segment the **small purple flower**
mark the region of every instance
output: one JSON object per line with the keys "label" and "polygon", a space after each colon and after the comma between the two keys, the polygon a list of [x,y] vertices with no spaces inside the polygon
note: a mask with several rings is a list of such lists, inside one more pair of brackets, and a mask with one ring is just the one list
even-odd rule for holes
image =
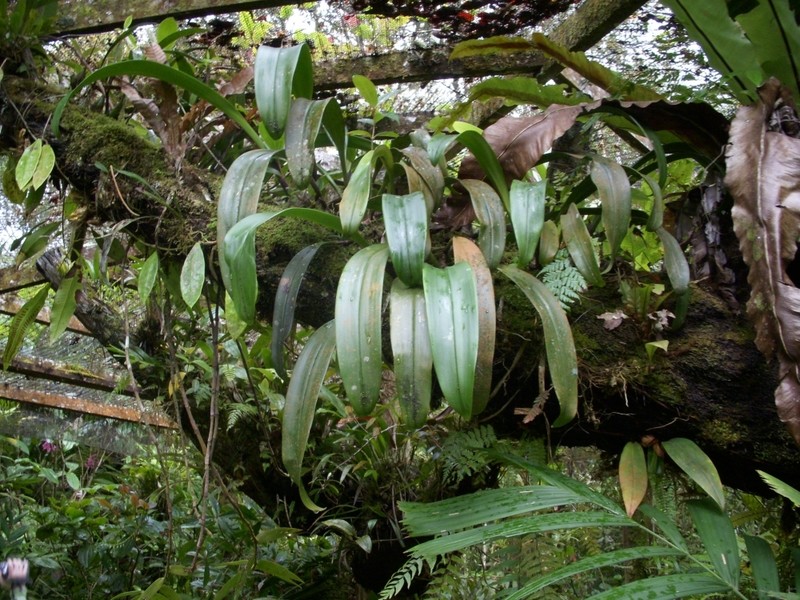
{"label": "small purple flower", "polygon": [[41,442],[40,446],[41,450],[47,454],[50,454],[54,452],[58,449],[58,445],[50,439],[46,439]]}
{"label": "small purple flower", "polygon": [[100,462],[98,458],[93,454],[86,459],[84,466],[87,471],[92,471],[99,467]]}

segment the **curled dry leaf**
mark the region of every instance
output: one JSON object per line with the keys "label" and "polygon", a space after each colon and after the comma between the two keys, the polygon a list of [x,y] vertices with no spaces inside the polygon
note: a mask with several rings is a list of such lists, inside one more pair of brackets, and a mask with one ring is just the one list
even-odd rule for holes
{"label": "curled dry leaf", "polygon": [[800,321],[800,263],[797,259],[800,230],[800,141],[779,130],[775,132],[769,124],[775,109],[784,106],[794,106],[787,90],[774,78],[760,89],[760,102],[740,109],[731,125],[730,144],[727,155],[727,173],[725,182],[734,197],[733,220],[743,257],[749,268],[748,282],[751,287],[751,296],[747,305],[747,312],[756,329],[756,346],[767,356],[777,356],[779,363],[779,385],[775,393],[778,415],[785,422],[796,441],[800,443]]}

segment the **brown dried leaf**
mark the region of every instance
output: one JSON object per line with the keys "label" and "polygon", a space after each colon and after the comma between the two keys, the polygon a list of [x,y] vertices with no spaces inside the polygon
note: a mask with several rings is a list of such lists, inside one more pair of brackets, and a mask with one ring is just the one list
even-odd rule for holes
{"label": "brown dried leaf", "polygon": [[778,100],[786,98],[786,92],[777,80],[772,79],[760,89],[761,100],[758,104],[741,108],[731,125],[725,182],[734,198],[733,220],[743,257],[749,268],[748,282],[751,287],[751,296],[746,310],[756,329],[756,345],[766,356],[777,355],[780,366],[779,372],[780,382],[775,394],[779,417],[785,422],[796,441],[800,444],[800,374],[798,370],[800,350],[800,264],[796,263],[800,233],[800,141],[780,132],[768,131],[767,125]]}
{"label": "brown dried leaf", "polygon": [[143,98],[135,88],[128,82],[128,81],[120,80],[120,89],[133,106],[136,111],[144,118],[149,127],[153,130],[155,134],[161,137],[164,129],[164,123],[161,117],[159,108],[155,102],[151,99]]}
{"label": "brown dried leaf", "polygon": [[144,54],[149,60],[163,64],[167,64],[168,59],[162,47],[158,44],[150,44],[145,46],[143,50]]}

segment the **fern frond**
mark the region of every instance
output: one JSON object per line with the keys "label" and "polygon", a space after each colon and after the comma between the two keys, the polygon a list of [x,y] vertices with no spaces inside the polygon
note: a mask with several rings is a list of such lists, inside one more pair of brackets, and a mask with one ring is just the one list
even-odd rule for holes
{"label": "fern frond", "polygon": [[445,439],[442,448],[443,473],[445,481],[457,484],[466,478],[481,470],[490,462],[482,451],[494,447],[497,442],[497,438],[491,426],[483,425],[475,429],[454,432]]}
{"label": "fern frond", "polygon": [[579,294],[587,289],[586,281],[579,271],[573,266],[566,250],[562,249],[557,254],[555,260],[543,268],[539,273],[540,279],[556,297],[564,310],[568,311],[572,305],[580,298]]}
{"label": "fern frond", "polygon": [[258,416],[258,407],[254,405],[234,402],[226,405],[227,429],[229,431],[240,421],[254,418]]}
{"label": "fern frond", "polygon": [[419,576],[427,561],[430,571],[434,569],[436,562],[428,562],[424,557],[417,557],[409,560],[397,570],[387,583],[378,597],[379,600],[388,600],[394,597],[402,591],[404,587],[409,587],[414,579]]}

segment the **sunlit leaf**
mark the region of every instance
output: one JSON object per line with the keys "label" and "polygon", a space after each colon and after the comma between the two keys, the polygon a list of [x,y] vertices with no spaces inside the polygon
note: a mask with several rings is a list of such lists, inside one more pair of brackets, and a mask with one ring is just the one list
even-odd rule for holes
{"label": "sunlit leaf", "polygon": [[478,302],[475,277],[469,265],[462,262],[441,270],[426,264],[423,268],[423,284],[433,359],[438,381],[448,404],[464,418],[469,419],[473,414],[474,381],[479,340]]}
{"label": "sunlit leaf", "polygon": [[358,90],[362,97],[371,107],[376,108],[378,105],[379,97],[377,89],[372,81],[365,76],[356,74],[352,78],[353,84]]}
{"label": "sunlit leaf", "polygon": [[451,60],[461,59],[475,56],[490,55],[506,55],[521,52],[528,52],[536,47],[528,40],[524,38],[515,36],[494,36],[484,39],[472,39],[457,43],[450,55]]}
{"label": "sunlit leaf", "polygon": [[478,235],[478,244],[485,257],[490,270],[498,267],[501,261],[505,250],[506,228],[505,211],[501,200],[492,187],[483,181],[471,179],[465,179],[460,181],[469,194],[476,217],[481,226]]}
{"label": "sunlit leaf", "polygon": [[51,312],[50,329],[50,339],[51,343],[57,339],[66,329],[76,309],[76,293],[81,288],[80,281],[75,277],[66,277],[60,283],[53,300]]}
{"label": "sunlit leaf", "polygon": [[180,287],[182,298],[189,308],[193,308],[199,299],[202,292],[205,281],[205,259],[202,248],[201,243],[197,241],[192,248],[185,259],[181,272],[180,279]]}
{"label": "sunlit leaf", "polygon": [[[472,241],[465,237],[457,236],[453,238],[453,250],[455,262],[465,262],[469,264],[475,276],[478,305],[478,327],[479,331],[478,352],[476,362],[475,378],[473,398],[473,415],[481,414],[489,402],[492,385],[492,379],[497,321],[493,278],[483,252]],[[499,198],[496,205],[500,205]]]}
{"label": "sunlit leaf", "polygon": [[499,268],[501,272],[507,276],[519,287],[537,311],[542,322],[547,360],[551,378],[560,406],[560,414],[552,426],[557,427],[565,425],[571,421],[577,413],[578,396],[577,389],[578,374],[577,365],[577,357],[571,328],[565,312],[551,291],[534,276],[511,265]]}
{"label": "sunlit leaf", "polygon": [[424,196],[420,191],[402,196],[384,194],[382,198],[382,209],[385,226],[386,236],[393,265],[398,276],[405,284],[411,287],[421,286],[422,281],[422,268],[425,258],[428,235],[428,211]]}
{"label": "sunlit leaf", "polygon": [[628,442],[621,453],[619,465],[619,475],[620,487],[627,514],[632,517],[646,495],[648,483],[647,467],[643,448],[639,442]]}
{"label": "sunlit leaf", "polygon": [[544,223],[546,186],[546,181],[531,183],[516,180],[512,182],[510,193],[510,216],[518,248],[518,267],[525,268],[532,260],[537,247]]}
{"label": "sunlit leaf", "polygon": [[302,481],[302,464],[314,416],[317,400],[334,351],[336,339],[334,322],[331,321],[321,327],[310,336],[297,360],[286,394],[286,400],[283,414],[281,454],[284,465],[291,478],[299,488],[303,504],[310,510],[317,512],[323,509],[311,501],[304,488]]}
{"label": "sunlit leaf", "polygon": [[725,507],[724,491],[716,468],[708,456],[691,440],[684,438],[674,438],[662,442],[662,446],[667,454],[687,475],[693,481],[711,497],[721,508]]}
{"label": "sunlit leaf", "polygon": [[337,356],[343,386],[355,412],[359,415],[369,414],[377,403],[380,391],[382,368],[382,352],[381,315],[385,266],[389,253],[388,247],[384,244],[375,244],[362,249],[349,260],[342,271],[337,289],[335,309]]}
{"label": "sunlit leaf", "polygon": [[398,279],[393,282],[390,294],[390,336],[394,365],[396,392],[402,422],[413,428],[421,427],[425,424],[430,410],[432,383],[432,358],[425,306],[424,291],[420,288],[409,288]]}

